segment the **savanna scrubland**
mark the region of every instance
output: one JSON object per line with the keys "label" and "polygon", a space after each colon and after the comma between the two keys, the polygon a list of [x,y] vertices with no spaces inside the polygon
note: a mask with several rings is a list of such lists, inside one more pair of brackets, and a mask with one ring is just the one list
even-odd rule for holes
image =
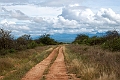
{"label": "savanna scrubland", "polygon": [[44,59],[51,53],[53,49],[60,45],[64,45],[65,47],[63,51],[64,53],[65,62],[68,76],[69,76],[69,79],[73,79],[73,80],[77,78],[79,80],[119,80],[120,78],[120,37],[119,33],[115,30],[109,31],[107,31],[105,35],[99,37],[97,36],[90,37],[84,34],[78,34],[74,41],[72,43],[68,44],[63,44],[52,39],[49,34],[44,34],[37,39],[33,40],[30,35],[23,35],[20,37],[16,39],[15,39],[13,35],[11,35],[11,31],[0,29],[0,75],[0,79],[7,80],[21,80],[22,77],[34,66],[40,62]]}

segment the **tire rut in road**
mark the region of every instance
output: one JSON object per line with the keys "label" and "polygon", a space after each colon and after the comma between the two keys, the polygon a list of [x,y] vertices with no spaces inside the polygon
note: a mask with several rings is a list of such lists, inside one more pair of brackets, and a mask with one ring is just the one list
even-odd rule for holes
{"label": "tire rut in road", "polygon": [[38,64],[29,71],[28,70],[28,74],[27,72],[26,75],[20,80],[40,80],[41,79],[46,68],[50,65],[51,61],[55,56],[55,54],[57,54],[58,49],[59,51],[59,47],[58,47],[51,52],[53,53],[49,53],[51,54],[45,59]]}
{"label": "tire rut in road", "polygon": [[59,53],[56,59],[50,68],[48,74],[45,76],[46,80],[68,80],[67,72],[64,60],[63,49],[63,48],[62,46],[59,50]]}

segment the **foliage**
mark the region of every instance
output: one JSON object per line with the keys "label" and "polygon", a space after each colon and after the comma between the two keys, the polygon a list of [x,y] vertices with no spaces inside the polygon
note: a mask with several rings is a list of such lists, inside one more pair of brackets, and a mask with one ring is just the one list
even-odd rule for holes
{"label": "foliage", "polygon": [[38,45],[35,41],[31,41],[27,46],[28,49],[34,48]]}
{"label": "foliage", "polygon": [[75,41],[72,42],[75,43],[82,44],[86,43],[86,42],[89,38],[90,37],[84,34],[78,34],[76,38],[75,37]]}
{"label": "foliage", "polygon": [[10,54],[12,53],[7,54],[4,56],[0,56],[0,76],[4,76],[2,80],[21,80],[22,77],[33,67],[44,59],[51,53],[52,49],[50,51],[50,48],[53,48],[57,46],[41,46],[43,47],[39,46],[41,47],[36,47],[33,49],[29,49],[22,51],[21,51],[14,53]]}
{"label": "foliage", "polygon": [[81,44],[91,45],[89,46],[98,45],[103,45],[101,46],[105,49],[108,49],[112,51],[120,51],[120,34],[115,30],[111,30],[113,31],[107,31],[105,35],[100,37],[95,36],[91,37],[86,36],[88,35],[82,34],[77,35],[76,39],[72,42],[74,43]]}
{"label": "foliage", "polygon": [[36,46],[47,45],[54,45],[59,43],[54,40],[55,39],[50,38],[50,35],[49,34],[45,34],[41,35],[39,39],[33,40],[32,41],[31,35],[29,35],[25,34],[21,36],[16,39],[15,40],[11,34],[11,31],[6,30],[2,29],[0,29],[0,55],[4,55],[8,53],[13,53],[17,51],[24,50],[32,48],[35,48]]}
{"label": "foliage", "polygon": [[83,45],[66,45],[66,49],[65,58],[66,63],[69,74],[74,74],[77,76],[75,77],[81,78],[77,80],[119,80],[120,78],[120,53],[118,52],[111,52],[107,50],[102,50],[99,45],[98,47],[97,44],[95,47],[91,46]]}
{"label": "foliage", "polygon": [[12,47],[13,39],[12,34],[11,36],[11,31],[7,31],[7,30],[0,29],[0,49],[8,49]]}
{"label": "foliage", "polygon": [[53,39],[49,37],[51,36],[48,34],[44,34],[40,36],[40,37],[37,41],[38,44],[43,43],[41,44],[48,45],[54,45],[58,43]]}
{"label": "foliage", "polygon": [[120,51],[120,37],[119,39],[115,39],[106,41],[103,45],[102,43],[102,47],[105,49],[108,49],[112,51]]}
{"label": "foliage", "polygon": [[107,31],[105,37],[107,40],[114,39],[115,38],[119,38],[120,37],[119,33],[115,30],[111,31]]}

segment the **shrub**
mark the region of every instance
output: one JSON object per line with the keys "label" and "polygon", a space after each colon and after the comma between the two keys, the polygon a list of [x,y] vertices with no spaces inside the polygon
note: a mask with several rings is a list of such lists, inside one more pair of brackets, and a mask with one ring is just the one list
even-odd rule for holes
{"label": "shrub", "polygon": [[104,49],[108,49],[112,51],[120,51],[120,37],[119,39],[115,39],[106,41],[102,46]]}
{"label": "shrub", "polygon": [[0,51],[0,55],[6,55],[8,52],[8,50],[2,49]]}
{"label": "shrub", "polygon": [[37,46],[37,43],[34,41],[30,42],[27,46],[28,50],[29,49],[33,48]]}
{"label": "shrub", "polygon": [[35,41],[39,44],[50,45],[54,45],[58,44],[55,40],[51,38],[49,34],[45,34],[41,35],[39,39]]}
{"label": "shrub", "polygon": [[16,52],[16,50],[12,48],[12,49],[7,50],[9,51],[7,52],[12,53]]}
{"label": "shrub", "polygon": [[73,43],[84,44],[85,44],[87,40],[87,39],[90,37],[84,34],[78,34],[74,41],[73,42]]}

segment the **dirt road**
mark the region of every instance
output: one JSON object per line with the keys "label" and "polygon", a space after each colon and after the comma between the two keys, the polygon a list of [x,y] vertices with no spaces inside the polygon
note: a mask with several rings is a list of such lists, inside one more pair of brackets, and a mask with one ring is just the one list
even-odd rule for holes
{"label": "dirt road", "polygon": [[49,72],[46,77],[46,80],[68,80],[68,75],[67,77],[66,69],[65,65],[63,52],[63,48],[62,47],[59,49],[59,53],[56,59],[52,65],[49,70]]}
{"label": "dirt road", "polygon": [[58,55],[56,59],[50,68],[47,75],[45,76],[46,78],[46,80],[68,80],[67,74],[66,73],[66,69],[64,61],[63,48],[62,47],[58,47],[51,52],[53,53],[49,53],[51,54],[45,59],[34,67],[29,71],[28,70],[28,74],[27,72],[26,75],[21,79],[24,80],[40,80],[43,76],[43,74],[46,68],[48,68],[48,67],[50,64],[52,60],[55,56],[55,53],[56,55],[59,49],[59,51]]}

